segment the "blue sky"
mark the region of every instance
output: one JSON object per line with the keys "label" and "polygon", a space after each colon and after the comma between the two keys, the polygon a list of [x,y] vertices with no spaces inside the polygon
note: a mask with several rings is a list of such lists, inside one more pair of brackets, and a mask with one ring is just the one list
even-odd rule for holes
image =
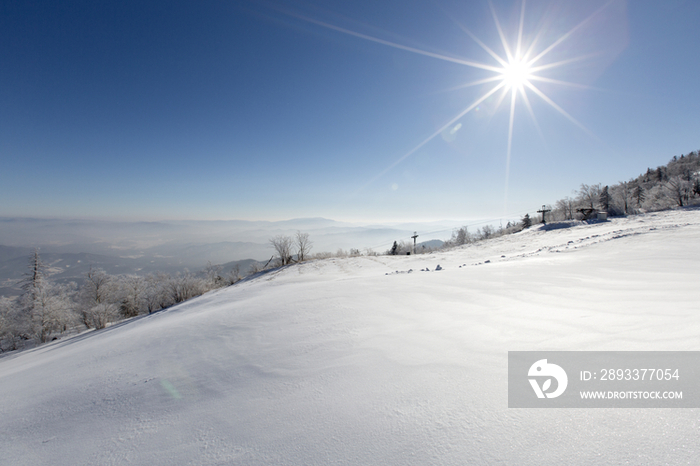
{"label": "blue sky", "polygon": [[[5,1],[0,6],[0,216],[67,217],[122,219],[279,219],[320,216],[344,221],[378,221],[493,218],[514,218],[571,193],[581,183],[613,184],[665,163],[673,156],[700,149],[699,43],[700,1],[526,1],[459,1],[304,1],[93,2]],[[477,40],[508,62],[493,15],[514,54],[522,17],[521,50],[526,51],[539,31],[530,59],[556,43],[535,65],[556,65],[533,74],[551,81],[529,80],[556,108],[525,86],[535,123],[520,93],[515,99],[510,155],[508,151],[511,93],[503,87],[439,133],[440,129],[502,81],[463,86],[499,74],[473,65],[501,66]]]}

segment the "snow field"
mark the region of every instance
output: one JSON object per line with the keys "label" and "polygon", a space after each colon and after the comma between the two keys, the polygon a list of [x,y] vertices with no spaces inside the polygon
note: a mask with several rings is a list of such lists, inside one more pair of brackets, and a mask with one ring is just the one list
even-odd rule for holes
{"label": "snow field", "polygon": [[360,257],[309,262],[281,269],[206,295],[161,312],[0,359],[0,464],[201,465],[337,464],[420,465],[508,464],[532,465],[700,464],[700,417],[697,410],[507,409],[507,350],[700,350],[700,267],[700,211],[685,209],[589,225],[579,224],[547,231],[536,229],[431,255]]}

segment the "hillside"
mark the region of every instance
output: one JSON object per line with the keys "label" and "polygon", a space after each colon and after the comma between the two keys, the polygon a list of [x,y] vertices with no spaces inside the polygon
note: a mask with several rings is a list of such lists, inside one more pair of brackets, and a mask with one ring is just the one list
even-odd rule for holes
{"label": "hillside", "polygon": [[326,465],[330,464],[433,465],[496,464],[543,465],[700,464],[698,410],[668,409],[508,409],[507,404],[507,350],[700,350],[700,268],[700,210],[688,209],[628,217],[597,224],[559,224],[546,231],[540,227],[448,251],[416,256],[381,256],[313,261],[271,272],[151,315],[0,358],[0,447],[2,464],[143,465]]}

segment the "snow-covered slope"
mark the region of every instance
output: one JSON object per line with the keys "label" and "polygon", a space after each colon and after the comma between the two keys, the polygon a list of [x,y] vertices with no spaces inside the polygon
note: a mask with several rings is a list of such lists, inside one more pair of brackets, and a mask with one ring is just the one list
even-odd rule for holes
{"label": "snow-covered slope", "polygon": [[566,409],[531,410],[507,408],[507,350],[700,350],[700,210],[661,213],[545,231],[537,229],[433,255],[361,257],[310,262],[278,270],[149,316],[0,359],[0,463],[10,465],[124,465],[327,465],[331,464],[434,465],[497,464],[537,465],[700,464],[700,411],[687,409]]}

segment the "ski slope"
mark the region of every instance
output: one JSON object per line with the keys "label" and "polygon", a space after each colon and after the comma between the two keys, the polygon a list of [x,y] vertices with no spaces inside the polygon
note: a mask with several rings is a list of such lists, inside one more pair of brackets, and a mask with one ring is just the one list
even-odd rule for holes
{"label": "ski slope", "polygon": [[512,350],[700,350],[700,210],[684,210],[643,215],[596,224],[578,224],[545,231],[538,226],[517,234],[434,254],[395,257],[383,256],[313,261],[277,270],[157,313],[0,359],[0,464],[7,465],[520,465],[700,465],[700,409],[508,409],[507,404],[507,351]]}

